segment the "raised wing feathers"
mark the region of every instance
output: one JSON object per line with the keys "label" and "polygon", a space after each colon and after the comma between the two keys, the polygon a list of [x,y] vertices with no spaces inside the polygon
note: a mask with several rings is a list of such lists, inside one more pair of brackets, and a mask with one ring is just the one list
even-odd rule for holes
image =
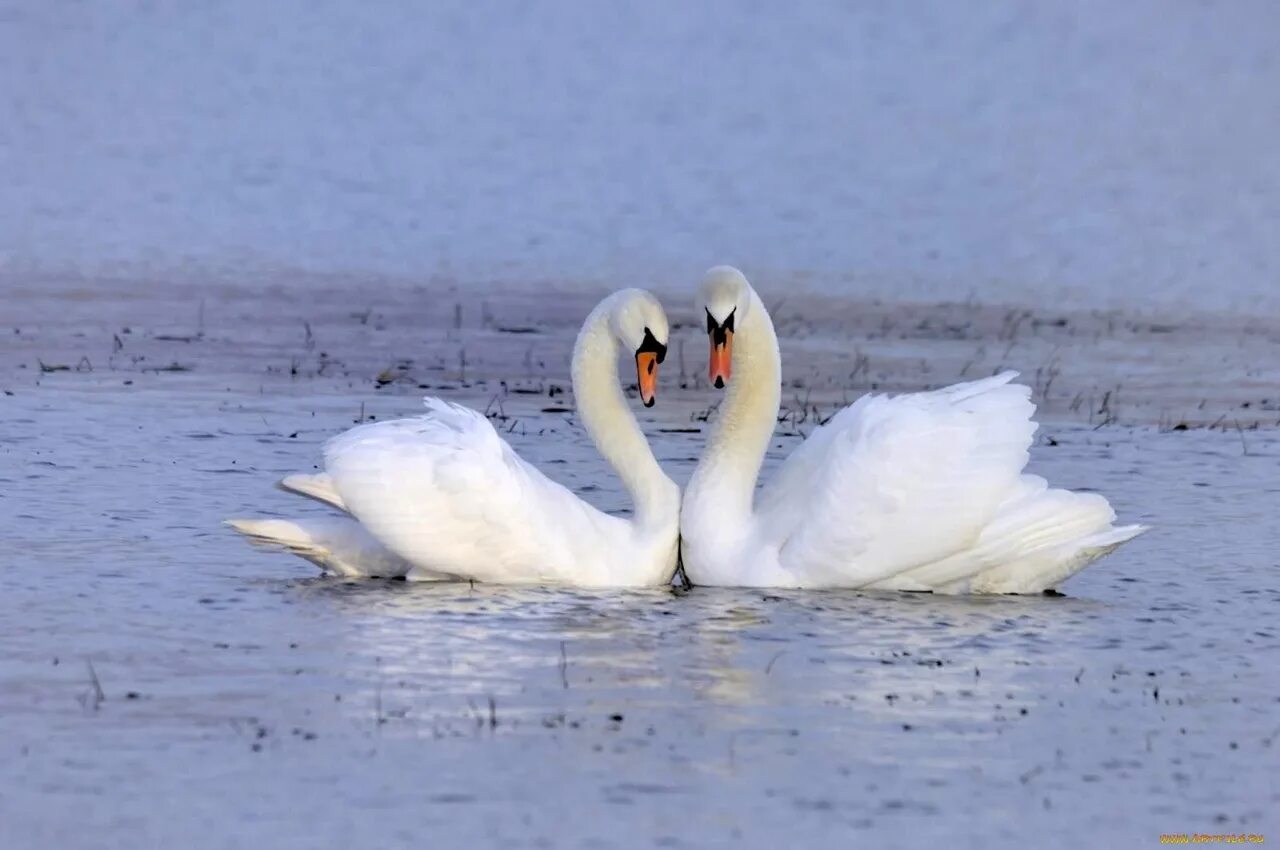
{"label": "raised wing feathers", "polygon": [[358,426],[329,441],[325,453],[327,471],[346,508],[384,545],[422,570],[460,574],[486,581],[525,582],[565,580],[571,573],[581,583],[582,547],[599,545],[625,522],[601,513],[518,457],[482,414],[464,407],[429,397],[425,416]]}
{"label": "raised wing feathers", "polygon": [[1017,492],[1035,427],[1029,388],[1009,383],[1017,373],[1009,373],[936,391],[895,397],[867,396],[840,413],[798,449],[760,500],[759,514],[768,542],[778,546],[781,568],[803,576],[804,586],[870,584],[921,565],[937,561],[974,544],[1002,504]]}

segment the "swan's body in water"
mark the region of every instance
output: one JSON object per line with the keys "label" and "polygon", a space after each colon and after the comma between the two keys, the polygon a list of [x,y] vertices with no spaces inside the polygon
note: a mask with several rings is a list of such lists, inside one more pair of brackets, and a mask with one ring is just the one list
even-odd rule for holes
{"label": "swan's body in water", "polygon": [[1011,383],[1013,372],[933,391],[891,397],[868,395],[838,413],[797,448],[757,498],[756,481],[777,420],[780,401],[780,355],[771,319],[757,294],[738,270],[719,266],[706,274],[700,294],[711,340],[711,380],[719,387],[730,384],[702,457],[685,492],[680,520],[684,570],[693,584],[811,588],[865,588],[987,593],[1032,593],[1049,589],[1144,530],[1141,526],[1114,527],[1114,511],[1101,495],[1050,489],[1042,477],[1022,474],[1035,428],[1029,388]]}
{"label": "swan's body in water", "polygon": [[401,576],[417,579],[461,578],[500,583],[563,583],[587,586],[644,586],[670,583],[677,565],[679,489],[660,469],[620,387],[617,363],[620,347],[635,357],[641,397],[647,407],[654,402],[658,364],[664,359],[669,332],[665,313],[651,293],[626,289],[605,299],[588,317],[574,347],[572,377],[579,418],[600,452],[618,473],[634,503],[634,516],[628,520],[601,512],[520,458],[480,412],[428,397],[426,416],[357,426],[333,439],[325,446],[325,474],[287,477],[280,486],[337,507],[345,516],[299,520],[231,520],[230,525],[255,540],[284,547],[336,574],[352,576]]}

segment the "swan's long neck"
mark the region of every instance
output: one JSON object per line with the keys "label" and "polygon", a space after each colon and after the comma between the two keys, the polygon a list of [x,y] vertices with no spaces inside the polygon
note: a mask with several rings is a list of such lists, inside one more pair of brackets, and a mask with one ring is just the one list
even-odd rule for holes
{"label": "swan's long neck", "polygon": [[685,504],[713,505],[721,528],[748,522],[751,517],[756,482],[776,424],[781,394],[781,360],[775,331],[769,314],[754,290],[749,290],[751,304],[734,334],[730,382],[703,455],[686,491]]}
{"label": "swan's long neck", "polygon": [[659,526],[674,520],[678,514],[679,490],[659,466],[621,388],[618,370],[619,345],[610,327],[609,316],[614,299],[606,299],[588,318],[575,343],[572,367],[572,376],[578,416],[599,452],[618,474],[635,505],[635,523],[641,527]]}

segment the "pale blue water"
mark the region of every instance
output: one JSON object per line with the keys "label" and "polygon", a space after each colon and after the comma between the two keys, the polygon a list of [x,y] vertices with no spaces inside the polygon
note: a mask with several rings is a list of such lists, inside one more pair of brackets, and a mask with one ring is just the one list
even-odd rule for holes
{"label": "pale blue water", "polygon": [[[543,340],[472,353],[493,383],[468,387],[410,329],[420,313],[440,313],[448,287],[641,284],[683,291],[708,264],[733,261],[779,296],[789,286],[894,297],[1183,309],[1190,341],[1199,308],[1277,310],[1280,218],[1280,8],[1265,2],[889,4],[395,2],[0,3],[0,391],[0,610],[0,847],[477,847],[1146,847],[1164,831],[1280,834],[1280,678],[1277,446],[1274,430],[1172,432],[1053,422],[1032,466],[1060,486],[1103,491],[1123,517],[1155,529],[1067,584],[1068,598],[951,599],[920,595],[727,591],[608,593],[324,581],[302,560],[254,551],[217,524],[228,515],[317,511],[270,489],[272,480],[314,464],[321,441],[361,416],[413,414],[418,389],[370,385],[379,368],[413,356],[418,377],[483,408],[506,361],[527,381],[564,381],[565,315]],[[577,431],[535,397],[510,396],[514,445],[604,508],[622,507],[620,491]],[[710,401],[691,391],[645,415],[660,459],[683,479],[702,445],[686,412]],[[350,293],[314,306],[275,285],[311,279]],[[1078,384],[1131,389],[1144,375],[1081,375],[1091,364],[1068,363]],[[1273,408],[1259,371],[1224,398]],[[65,303],[19,297],[49,276],[68,289]],[[390,300],[362,280],[423,284]],[[38,358],[71,367],[83,354],[92,370],[39,374]],[[1202,367],[1222,354],[1217,338],[1186,355]],[[1201,396],[1180,389],[1167,413],[1182,418]],[[1266,357],[1264,321],[1240,350]],[[184,286],[184,300],[121,278]],[[77,299],[75,277],[110,300]],[[1004,339],[948,342],[1006,351]]]}
{"label": "pale blue water", "polygon": [[[1036,448],[1032,468],[1062,486],[1101,489],[1125,519],[1156,528],[1069,582],[1067,598],[951,598],[909,594],[719,591],[617,593],[343,582],[313,578],[313,566],[292,556],[257,552],[218,524],[225,516],[324,510],[270,488],[280,474],[309,468],[324,437],[350,425],[353,394],[343,383],[265,376],[263,393],[233,392],[196,375],[135,375],[128,389],[99,374],[58,373],[1,400],[0,515],[6,582],[0,605],[6,640],[0,659],[0,845],[7,847],[395,847],[450,846],[635,847],[779,846],[1154,847],[1162,831],[1275,832],[1278,803],[1280,588],[1273,520],[1280,508],[1274,433],[1250,432],[1246,451],[1236,433],[1053,426],[1056,445]],[[513,445],[597,504],[616,510],[624,498],[579,431],[514,395],[506,403],[529,426],[511,434]],[[683,480],[703,437],[661,432],[650,426],[658,457]],[[413,395],[363,393],[372,415],[413,413]],[[96,700],[90,662],[106,700]]]}
{"label": "pale blue water", "polygon": [[387,2],[373,7],[327,0],[47,3],[6,0],[0,6],[0,267],[12,273],[77,270],[95,276],[115,271],[187,282],[208,277],[270,276],[284,270],[404,277],[683,285],[712,263],[731,262],[764,279],[830,290],[1011,302],[1160,303],[1243,308],[1280,305],[1280,84],[1280,7],[1270,1],[849,4],[547,2]]}

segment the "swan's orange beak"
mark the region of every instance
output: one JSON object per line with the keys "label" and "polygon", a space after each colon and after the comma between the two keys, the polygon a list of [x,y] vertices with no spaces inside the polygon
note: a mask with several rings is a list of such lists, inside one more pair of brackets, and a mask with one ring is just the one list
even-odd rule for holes
{"label": "swan's orange beak", "polygon": [[636,353],[637,378],[641,401],[647,407],[652,407],[656,399],[658,368],[660,361],[658,353],[653,351],[641,350]]}
{"label": "swan's orange beak", "polygon": [[709,366],[709,379],[716,388],[723,388],[729,380],[731,372],[731,360],[733,336],[733,330],[719,330],[708,335],[711,343]]}

